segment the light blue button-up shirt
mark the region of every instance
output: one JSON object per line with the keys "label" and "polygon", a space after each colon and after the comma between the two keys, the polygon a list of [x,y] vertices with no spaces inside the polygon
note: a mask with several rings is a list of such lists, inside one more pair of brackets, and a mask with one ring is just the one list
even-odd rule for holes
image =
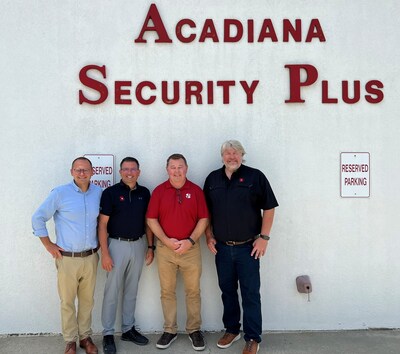
{"label": "light blue button-up shirt", "polygon": [[88,190],[84,192],[72,181],[71,183],[59,186],[52,190],[47,198],[32,216],[32,222],[33,232],[35,236],[42,237],[50,236],[46,227],[46,222],[53,217],[54,218],[56,237],[56,244],[66,251],[73,252],[80,252],[98,247],[97,230],[97,220],[99,213],[100,200],[102,191],[101,188],[91,183]]}

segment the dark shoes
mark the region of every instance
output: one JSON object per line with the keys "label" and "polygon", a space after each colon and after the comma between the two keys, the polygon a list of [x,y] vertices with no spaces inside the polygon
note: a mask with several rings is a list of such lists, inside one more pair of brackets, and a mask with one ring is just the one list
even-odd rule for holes
{"label": "dark shoes", "polygon": [[169,347],[173,341],[175,341],[177,337],[177,335],[176,333],[174,334],[166,332],[164,332],[156,344],[156,347],[160,349],[165,349]]}
{"label": "dark shoes", "polygon": [[135,328],[136,327],[132,327],[130,330],[122,334],[121,339],[124,341],[129,341],[133,342],[138,345],[144,345],[148,344],[149,340],[144,336],[138,332]]}
{"label": "dark shoes", "polygon": [[98,350],[96,346],[90,337],[88,337],[80,341],[80,347],[84,349],[85,349],[86,354],[98,354]]}
{"label": "dark shoes", "polygon": [[116,354],[116,348],[113,335],[105,335],[103,338],[103,350],[104,354]]}
{"label": "dark shoes", "polygon": [[76,342],[70,342],[66,343],[65,353],[63,354],[76,354]]}
{"label": "dark shoes", "polygon": [[202,331],[196,331],[189,334],[189,339],[191,340],[193,349],[197,351],[201,351],[205,349],[205,343],[203,335],[201,332]]}
{"label": "dark shoes", "polygon": [[[205,349],[205,343],[203,335],[200,331],[196,331],[189,334],[189,338],[192,343],[192,347],[197,351],[200,351]],[[156,344],[156,347],[160,349],[165,349],[169,347],[177,338],[177,334],[167,333],[169,332],[164,332]]]}

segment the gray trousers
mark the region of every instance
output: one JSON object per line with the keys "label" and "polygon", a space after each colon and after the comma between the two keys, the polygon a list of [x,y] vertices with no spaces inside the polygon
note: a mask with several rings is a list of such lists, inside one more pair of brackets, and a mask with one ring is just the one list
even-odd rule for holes
{"label": "gray trousers", "polygon": [[133,242],[121,241],[109,238],[109,252],[114,264],[112,271],[108,273],[104,291],[104,295],[102,307],[102,315],[103,335],[112,335],[116,331],[114,330],[120,290],[123,290],[122,299],[122,322],[121,329],[123,333],[131,329],[135,324],[135,311],[138,285],[143,267],[147,243],[144,236],[138,240]]}

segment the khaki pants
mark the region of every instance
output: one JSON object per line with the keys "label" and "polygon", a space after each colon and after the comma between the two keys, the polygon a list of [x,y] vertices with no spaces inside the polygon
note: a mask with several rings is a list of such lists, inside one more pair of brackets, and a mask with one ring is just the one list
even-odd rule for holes
{"label": "khaki pants", "polygon": [[[97,268],[99,257],[97,253],[86,257],[63,257],[56,260],[56,267],[58,271],[58,289],[61,306],[62,331],[64,339],[67,342],[84,339],[92,334],[91,325],[92,318],[91,316],[94,303],[94,294],[96,279]],[[78,300],[78,311],[76,311],[75,304],[76,297]]]}
{"label": "khaki pants", "polygon": [[200,280],[202,269],[200,244],[198,242],[188,250],[188,252],[182,255],[178,255],[159,241],[157,243],[157,259],[161,290],[161,301],[164,317],[164,331],[173,334],[177,333],[177,310],[176,291],[177,271],[179,270],[183,279],[186,298],[186,311],[187,315],[186,330],[189,333],[200,330],[201,326],[201,308],[200,285]]}

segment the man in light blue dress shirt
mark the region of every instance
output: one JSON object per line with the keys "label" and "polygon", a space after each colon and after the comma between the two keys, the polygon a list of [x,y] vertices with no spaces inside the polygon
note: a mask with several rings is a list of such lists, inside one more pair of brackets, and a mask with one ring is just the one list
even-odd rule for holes
{"label": "man in light blue dress shirt", "polygon": [[[93,174],[92,164],[86,157],[79,157],[74,160],[70,171],[73,178],[72,182],[57,187],[52,190],[47,198],[36,211],[31,219],[35,237],[38,236],[46,249],[55,259],[58,277],[58,290],[61,302],[62,333],[66,343],[65,354],[76,354],[76,342],[79,338],[80,346],[89,354],[95,354],[99,352],[90,337],[92,333],[91,326],[91,315],[94,302],[94,293],[98,261],[98,255],[97,220],[99,213],[100,200],[102,191],[100,187],[90,183],[90,179]],[[56,238],[56,242],[52,243],[45,223],[53,217],[54,218]],[[78,297],[78,312],[75,308],[75,301]]]}

